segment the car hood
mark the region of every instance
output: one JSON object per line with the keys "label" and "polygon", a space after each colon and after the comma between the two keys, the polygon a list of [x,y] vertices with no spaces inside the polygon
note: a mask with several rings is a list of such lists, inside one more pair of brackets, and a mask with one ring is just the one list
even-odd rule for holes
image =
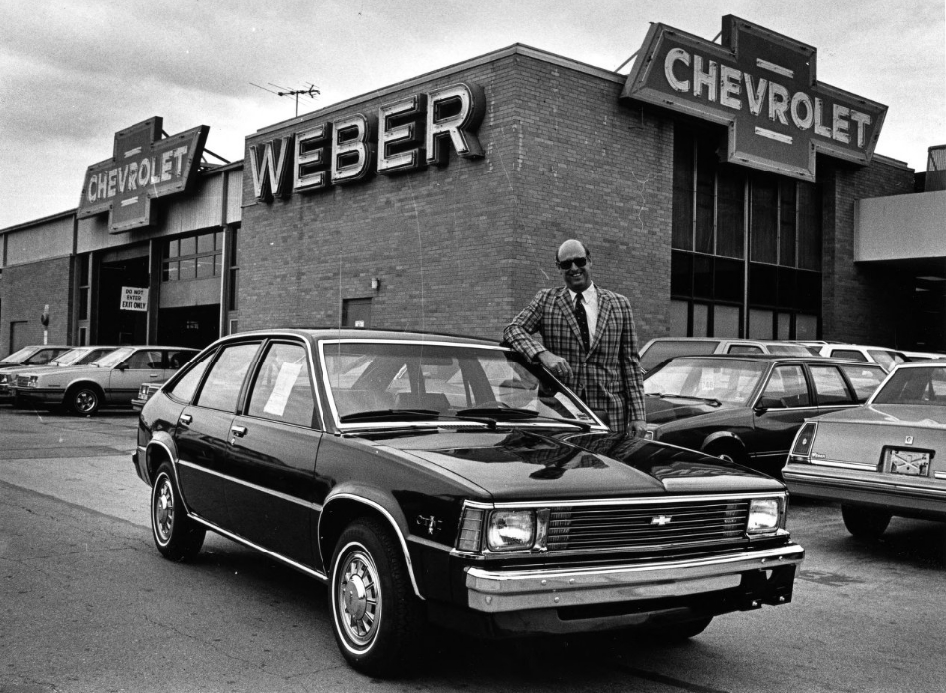
{"label": "car hood", "polygon": [[496,500],[534,498],[556,499],[617,497],[760,491],[777,491],[783,488],[780,482],[742,467],[693,451],[656,442],[627,438],[622,435],[595,433],[552,434],[521,429],[492,432],[443,432],[375,440],[379,444],[419,458],[463,478],[490,493]]}
{"label": "car hood", "polygon": [[649,395],[645,397],[646,415],[646,422],[656,424],[663,424],[702,415],[737,409],[734,405],[723,403],[718,405],[706,401],[676,398],[669,396],[660,397]]}
{"label": "car hood", "polygon": [[937,428],[946,428],[946,406],[936,405],[872,404],[839,411],[818,417],[819,422],[836,422],[856,424],[904,425]]}

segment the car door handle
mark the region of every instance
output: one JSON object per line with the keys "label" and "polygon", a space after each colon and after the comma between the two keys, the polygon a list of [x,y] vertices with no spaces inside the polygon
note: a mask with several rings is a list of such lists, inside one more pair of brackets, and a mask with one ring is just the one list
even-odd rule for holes
{"label": "car door handle", "polygon": [[247,428],[243,426],[232,426],[231,431],[235,436],[239,437],[243,437],[247,432]]}
{"label": "car door handle", "polygon": [[182,414],[179,418],[179,422],[186,425],[190,424],[192,421],[192,416],[188,414]]}
{"label": "car door handle", "polygon": [[162,375],[159,373],[152,373],[148,376],[151,378],[156,379],[154,378],[158,378]]}

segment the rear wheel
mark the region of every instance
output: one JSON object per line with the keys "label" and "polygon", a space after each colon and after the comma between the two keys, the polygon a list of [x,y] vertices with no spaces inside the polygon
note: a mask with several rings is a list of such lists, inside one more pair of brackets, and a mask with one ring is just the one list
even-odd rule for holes
{"label": "rear wheel", "polygon": [[192,559],[201,549],[205,536],[205,529],[187,516],[180,500],[180,496],[170,463],[165,462],[159,465],[152,490],[151,503],[151,516],[153,535],[156,547],[163,556],[171,560],[184,561]]}
{"label": "rear wheel", "polygon": [[842,504],[841,508],[843,521],[847,529],[854,537],[866,539],[876,539],[880,537],[889,524],[892,514],[886,511],[858,506]]}
{"label": "rear wheel", "polygon": [[390,530],[375,519],[363,518],[351,524],[340,536],[332,563],[330,591],[334,635],[340,651],[352,667],[368,675],[386,677],[407,673],[416,660],[414,656],[424,620],[420,602],[414,594],[398,542]]}
{"label": "rear wheel", "polygon": [[96,413],[100,408],[102,401],[102,396],[100,391],[95,387],[91,385],[78,385],[69,390],[66,396],[66,404],[72,412],[78,415],[88,416]]}

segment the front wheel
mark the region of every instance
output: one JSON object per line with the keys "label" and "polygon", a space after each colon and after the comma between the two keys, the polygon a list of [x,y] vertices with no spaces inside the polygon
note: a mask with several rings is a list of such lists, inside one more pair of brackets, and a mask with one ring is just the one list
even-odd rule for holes
{"label": "front wheel", "polygon": [[341,535],[332,562],[330,592],[334,634],[341,653],[352,667],[366,674],[379,677],[388,677],[406,673],[414,662],[417,643],[423,624],[423,616],[419,600],[415,597],[399,545],[390,530],[375,519],[363,518],[350,525]]}
{"label": "front wheel", "polygon": [[201,549],[205,536],[205,529],[186,516],[170,463],[164,462],[158,468],[151,494],[151,518],[154,542],[157,548],[164,557],[176,561],[186,561],[192,559]]}
{"label": "front wheel", "polygon": [[101,394],[97,388],[87,385],[79,385],[70,390],[67,396],[66,400],[67,405],[72,412],[81,416],[89,416],[95,414],[99,409],[101,405]]}
{"label": "front wheel", "polygon": [[858,538],[875,540],[880,537],[887,527],[892,517],[891,513],[882,510],[842,504],[841,508],[844,524],[851,535]]}

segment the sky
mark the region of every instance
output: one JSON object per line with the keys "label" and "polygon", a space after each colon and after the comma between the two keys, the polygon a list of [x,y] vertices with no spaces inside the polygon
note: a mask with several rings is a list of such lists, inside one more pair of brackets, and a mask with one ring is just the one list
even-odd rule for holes
{"label": "sky", "polygon": [[437,0],[147,0],[0,0],[7,10],[0,34],[0,229],[76,208],[87,167],[111,157],[114,133],[153,116],[160,116],[169,136],[202,124],[211,127],[206,149],[231,162],[243,159],[246,135],[295,116],[296,100],[272,93],[318,87],[317,98],[299,98],[300,115],[518,42],[607,70],[616,70],[640,48],[651,22],[659,22],[711,40],[720,32],[722,16],[730,13],[817,48],[818,80],[890,107],[875,152],[925,171],[928,147],[946,143],[946,1],[942,0],[660,0]]}

